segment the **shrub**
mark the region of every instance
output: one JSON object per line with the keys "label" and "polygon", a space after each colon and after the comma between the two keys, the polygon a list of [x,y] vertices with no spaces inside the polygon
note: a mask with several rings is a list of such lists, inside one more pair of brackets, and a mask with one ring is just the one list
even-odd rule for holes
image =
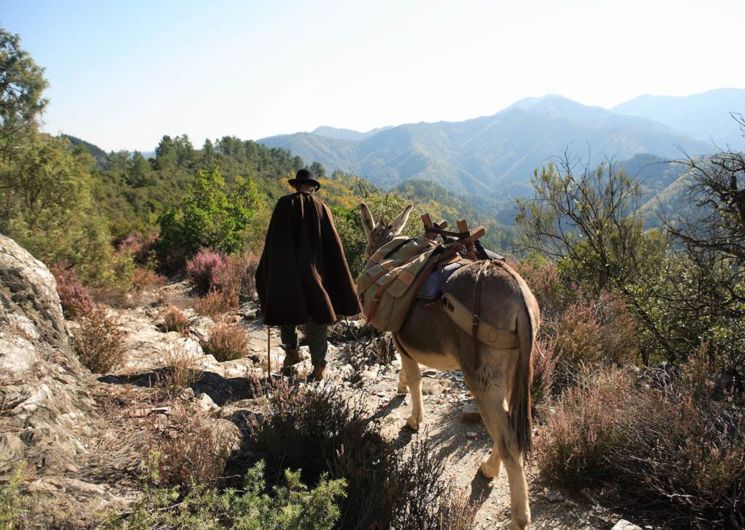
{"label": "shrub", "polygon": [[169,396],[174,396],[184,388],[190,386],[200,379],[202,372],[201,367],[196,357],[186,350],[183,345],[178,344],[166,350],[163,354],[162,361],[163,368],[158,380],[158,386]]}
{"label": "shrub", "polygon": [[606,362],[613,363],[618,365],[633,364],[640,356],[640,336],[638,327],[624,299],[617,292],[605,291],[600,294],[597,302],[596,309],[601,328],[600,330],[602,346]]}
{"label": "shrub", "polygon": [[545,346],[551,348],[553,365],[553,391],[557,393],[575,382],[583,364],[590,366],[596,365],[603,366],[631,364],[639,354],[640,348],[636,324],[622,298],[614,293],[605,291],[595,300],[589,299],[585,293],[578,289],[575,292],[576,299],[566,305],[564,309],[553,318],[545,318],[541,330],[541,339]]}
{"label": "shrub", "polygon": [[149,443],[155,482],[162,486],[177,486],[184,492],[196,485],[215,485],[222,474],[228,456],[230,441],[225,430],[218,429],[204,417],[187,410],[178,409],[170,415],[168,424],[159,426],[155,423],[151,428],[149,434]]}
{"label": "shrub", "polygon": [[143,267],[148,267],[153,264],[153,260],[155,256],[155,249],[157,241],[157,233],[151,233],[144,235],[138,232],[134,232],[129,234],[120,241],[117,246],[117,250],[128,255],[132,256],[135,263]]}
{"label": "shrub", "polygon": [[71,319],[75,319],[88,313],[93,309],[94,303],[90,292],[79,280],[74,269],[65,267],[62,263],[57,263],[51,266],[51,271],[55,277],[57,285],[57,290],[65,317]]}
{"label": "shrub", "polygon": [[594,374],[584,373],[579,385],[567,391],[554,406],[555,410],[537,443],[538,462],[544,476],[570,487],[597,485],[611,486],[615,502],[627,508],[643,510],[664,518],[673,526],[712,528],[742,527],[745,522],[745,506],[742,502],[745,482],[745,409],[730,402],[715,402],[702,390],[701,377],[691,377],[687,368],[681,376],[674,376],[658,387],[640,386],[631,372],[608,368]]}
{"label": "shrub", "polygon": [[628,405],[634,390],[634,382],[630,375],[619,370],[604,370],[592,375],[585,368],[576,385],[564,391],[559,401],[553,404],[554,412],[548,415],[548,421],[536,444],[537,461],[544,476],[556,481],[581,487],[609,477],[611,470],[604,455],[618,451],[621,442],[620,435],[614,428],[620,415]]}
{"label": "shrub", "polygon": [[161,315],[163,319],[165,331],[169,332],[174,331],[182,333],[189,329],[190,319],[179,309],[175,306],[169,305],[162,310]]}
{"label": "shrub", "polygon": [[177,489],[146,487],[144,493],[124,518],[116,518],[105,524],[103,528],[117,528],[133,530],[148,530],[152,528],[203,528],[297,530],[332,530],[339,517],[339,509],[335,501],[344,497],[344,481],[322,478],[315,488],[309,488],[301,482],[299,472],[285,471],[285,485],[272,488],[270,496],[264,477],[264,464],[260,462],[246,472],[242,489],[228,489],[221,492],[197,486],[182,497]]}
{"label": "shrub", "polygon": [[556,373],[558,360],[553,343],[550,339],[539,338],[536,345],[536,351],[533,359],[534,369],[534,373],[531,391],[532,401],[535,415],[539,412],[539,408],[553,396],[558,388],[556,380]]}
{"label": "shrub", "polygon": [[203,344],[204,352],[212,355],[220,362],[238,359],[250,355],[251,351],[248,347],[249,339],[249,334],[242,326],[234,324],[217,324],[212,329],[208,339]]}
{"label": "shrub", "polygon": [[126,352],[124,340],[124,333],[119,327],[116,321],[111,318],[104,307],[96,305],[90,311],[79,318],[79,327],[73,334],[73,345],[83,365],[95,373],[107,373],[122,364],[126,357]]}
{"label": "shrub", "polygon": [[213,286],[213,281],[216,269],[225,266],[225,257],[220,253],[213,250],[205,249],[201,249],[193,258],[187,261],[186,266],[186,275],[199,292],[207,294]]}
{"label": "shrub", "polygon": [[210,291],[205,297],[198,300],[194,303],[194,308],[199,314],[209,316],[214,318],[235,308],[234,301],[228,294],[220,291]]}
{"label": "shrub", "polygon": [[255,275],[258,264],[258,258],[254,255],[250,253],[245,253],[238,256],[227,256],[223,264],[215,268],[212,278],[211,286],[216,290],[225,294],[233,307],[238,307],[241,300],[247,300],[254,297],[255,289]]}
{"label": "shrub", "polygon": [[515,268],[525,280],[538,301],[542,318],[546,320],[554,320],[565,311],[568,304],[576,298],[576,290],[568,288],[562,280],[557,266],[555,262],[537,257],[530,258],[513,264]]}
{"label": "shrub", "polygon": [[202,248],[210,248],[228,254],[241,250],[245,243],[245,234],[260,204],[261,200],[253,181],[237,179],[229,190],[218,170],[211,172],[201,171],[197,173],[178,207],[168,209],[159,217],[160,237],[158,245],[159,261],[166,269],[177,270],[192,256]]}
{"label": "shrub", "polygon": [[[277,483],[285,467],[303,470],[303,478],[310,483],[316,483],[325,472],[333,479],[343,478],[348,483],[347,495],[342,504],[338,528],[392,528],[396,522],[402,528],[470,528],[470,506],[453,495],[453,491],[444,484],[442,464],[424,444],[416,444],[410,457],[406,459],[397,453],[395,446],[381,437],[371,426],[370,419],[361,404],[354,405],[336,389],[327,387],[315,392],[307,388],[278,385],[270,401],[271,412],[250,427],[250,451],[266,461],[268,483]],[[439,525],[430,526],[435,519]]]}
{"label": "shrub", "polygon": [[153,269],[142,267],[137,267],[133,273],[131,281],[132,287],[135,292],[140,292],[146,289],[165,285],[167,279],[163,276],[157,273]]}

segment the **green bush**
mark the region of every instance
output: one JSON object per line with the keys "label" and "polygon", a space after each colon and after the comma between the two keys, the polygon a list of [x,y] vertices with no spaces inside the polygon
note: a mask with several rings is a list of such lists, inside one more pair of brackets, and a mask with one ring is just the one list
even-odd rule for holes
{"label": "green bush", "polygon": [[256,187],[252,180],[238,181],[228,189],[219,171],[198,171],[179,206],[169,208],[159,217],[160,237],[158,248],[160,263],[167,270],[173,271],[182,267],[187,259],[195,254],[202,248],[210,248],[227,254],[234,253],[242,249],[246,243],[246,232],[260,203],[259,195]]}
{"label": "green bush", "polygon": [[277,386],[270,403],[271,412],[250,429],[250,451],[267,462],[267,479],[270,484],[279,482],[285,468],[303,469],[303,479],[312,484],[326,473],[332,478],[346,480],[347,495],[340,507],[342,513],[336,528],[440,528],[463,529],[471,528],[474,512],[468,501],[458,496],[446,480],[444,465],[425,444],[414,444],[409,458],[401,456],[392,443],[382,438],[371,425],[370,418],[361,405],[354,405],[336,389],[327,387],[319,391],[298,387]]}
{"label": "green bush", "polygon": [[309,488],[300,481],[300,472],[285,471],[283,485],[274,487],[268,493],[264,477],[264,465],[260,462],[246,472],[243,488],[221,491],[203,486],[196,486],[183,496],[178,488],[154,488],[148,485],[139,500],[128,515],[111,519],[102,527],[110,529],[147,530],[154,528],[180,530],[194,529],[289,530],[329,530],[333,528],[340,515],[336,500],[344,497],[344,480],[329,480],[322,476],[315,488]]}

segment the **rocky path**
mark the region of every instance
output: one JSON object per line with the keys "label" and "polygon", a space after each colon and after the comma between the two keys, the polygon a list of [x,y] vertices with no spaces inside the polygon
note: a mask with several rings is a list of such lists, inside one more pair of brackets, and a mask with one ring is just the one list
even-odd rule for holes
{"label": "rocky path", "polygon": [[[410,410],[410,397],[396,395],[399,359],[386,364],[377,364],[369,360],[351,357],[354,344],[337,340],[329,349],[329,384],[341,385],[352,399],[361,398],[375,413],[375,421],[382,434],[393,441],[404,451],[416,439],[427,438],[440,457],[447,460],[446,468],[454,481],[479,507],[476,529],[509,529],[509,492],[505,472],[491,482],[483,479],[478,472],[479,463],[489,453],[491,441],[477,414],[459,373],[445,373],[428,369],[424,371],[423,393],[427,416],[426,425],[418,435],[403,427]],[[193,358],[205,373],[182,398],[191,400],[206,413],[217,419],[231,418],[243,407],[251,407],[251,400],[244,394],[249,376],[263,377],[266,372],[267,331],[260,321],[255,320],[256,308],[248,303],[235,318],[249,331],[251,355],[247,358],[221,363],[202,351],[199,340],[207,336],[214,323],[209,318],[199,317],[189,308],[184,312],[193,319],[187,336],[174,332],[164,333],[159,326],[160,305],[118,311],[119,320],[127,334],[129,357],[125,366],[110,376],[101,378],[101,390],[106,393],[105,387],[158,373],[169,351],[178,350]],[[591,494],[575,500],[539,483],[534,466],[528,469],[534,529],[610,529],[621,517],[593,503]],[[272,372],[277,373],[284,357],[277,330],[271,330],[271,350]],[[185,300],[183,284],[165,287],[159,297],[162,301]],[[303,349],[306,360],[296,367],[301,378],[311,369],[308,353]],[[168,408],[168,403],[153,404],[151,409]],[[349,335],[343,327],[334,335]]]}

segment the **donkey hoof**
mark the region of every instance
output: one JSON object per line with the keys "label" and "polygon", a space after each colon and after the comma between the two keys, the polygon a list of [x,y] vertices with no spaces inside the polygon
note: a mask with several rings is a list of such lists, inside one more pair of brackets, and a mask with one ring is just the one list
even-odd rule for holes
{"label": "donkey hoof", "polygon": [[529,527],[529,518],[518,518],[518,520],[513,519],[510,526],[510,530],[527,530]]}
{"label": "donkey hoof", "polygon": [[495,477],[499,474],[499,463],[495,466],[491,464],[488,460],[484,460],[480,465],[479,470],[483,477],[489,480],[493,479]]}
{"label": "donkey hoof", "polygon": [[406,426],[412,430],[412,431],[417,432],[419,431],[420,423],[415,416],[410,416],[406,422]]}
{"label": "donkey hoof", "polygon": [[408,393],[408,389],[406,385],[402,385],[397,387],[397,394],[402,395],[404,395]]}

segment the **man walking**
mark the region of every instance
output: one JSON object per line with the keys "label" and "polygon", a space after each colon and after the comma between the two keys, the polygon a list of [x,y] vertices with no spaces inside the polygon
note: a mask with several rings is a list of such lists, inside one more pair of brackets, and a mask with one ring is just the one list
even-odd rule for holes
{"label": "man walking", "polygon": [[320,188],[320,184],[307,169],[300,169],[290,183],[296,191],[279,199],[273,212],[256,276],[256,286],[266,325],[279,325],[286,354],[283,369],[301,361],[295,326],[304,324],[313,366],[309,380],[323,380],[326,365],[327,337],[327,326],[343,316],[355,315],[361,311],[351,275],[330,209],[313,195]]}

